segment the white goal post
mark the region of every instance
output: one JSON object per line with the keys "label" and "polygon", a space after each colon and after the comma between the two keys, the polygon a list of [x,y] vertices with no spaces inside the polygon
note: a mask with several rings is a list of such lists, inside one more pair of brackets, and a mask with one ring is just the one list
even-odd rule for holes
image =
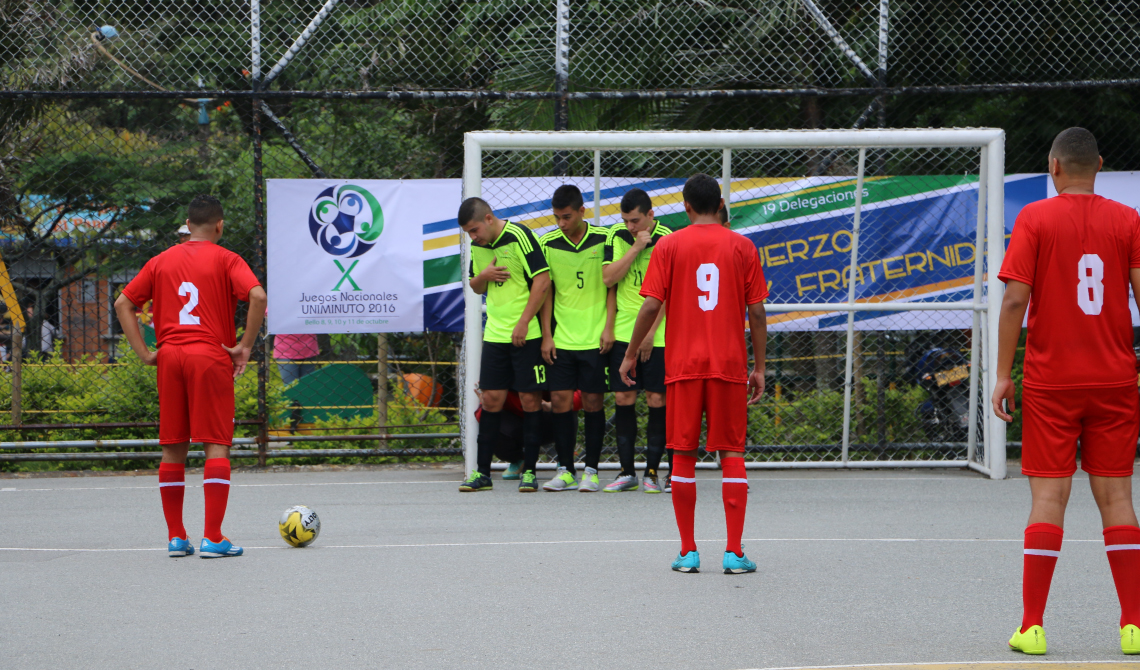
{"label": "white goal post", "polygon": [[[748,468],[821,468],[968,467],[998,480],[1006,477],[1006,425],[987,408],[996,380],[998,320],[1004,285],[995,276],[1004,256],[1004,132],[1000,129],[873,129],[869,130],[644,131],[466,132],[462,197],[485,196],[485,160],[488,152],[512,152],[593,154],[594,194],[602,194],[602,165],[605,152],[678,152],[698,150],[720,152],[719,175],[728,203],[736,176],[732,173],[734,152],[765,150],[846,152],[853,164],[843,178],[856,180],[850,232],[850,261],[845,260],[847,302],[772,302],[766,305],[767,313],[841,313],[846,317],[846,348],[843,393],[843,440],[832,456],[821,460],[786,460],[748,461]],[[965,458],[931,459],[851,459],[852,421],[853,358],[857,312],[893,313],[922,310],[970,313],[970,361],[982,363],[969,365],[969,427]],[[856,275],[860,270],[860,221],[865,214],[863,198],[869,155],[885,155],[891,151],[948,149],[968,151],[976,167],[977,218],[974,244],[973,281],[959,279],[963,291],[972,290],[972,298],[941,302],[893,301],[870,302],[856,299]],[[478,423],[473,415],[480,402],[475,392],[482,351],[484,300],[469,287],[470,240],[460,234],[465,306],[465,336],[459,372],[462,438],[468,474],[475,468]],[[587,194],[586,206],[597,222],[603,197]],[[578,167],[577,180],[590,176]],[[765,177],[754,169],[748,177]],[[501,205],[488,197],[493,209]],[[488,174],[487,179],[504,175]]]}

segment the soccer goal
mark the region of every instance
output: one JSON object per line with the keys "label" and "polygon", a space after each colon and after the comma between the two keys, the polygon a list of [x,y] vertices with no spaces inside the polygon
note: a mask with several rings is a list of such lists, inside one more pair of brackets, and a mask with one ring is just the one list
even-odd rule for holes
{"label": "soccer goal", "polygon": [[[1000,267],[1004,251],[1004,132],[999,129],[883,129],[877,130],[613,132],[467,132],[462,194],[486,199],[500,218],[533,228],[537,236],[555,228],[549,199],[557,186],[572,182],[584,193],[587,221],[597,226],[623,226],[621,198],[631,188],[647,191],[657,220],[675,230],[688,225],[680,193],[686,178],[700,171],[720,179],[731,227],[755,243],[769,286],[766,394],[750,411],[746,460],[748,468],[968,467],[1000,480],[1006,473],[1006,426],[987,409],[995,380],[997,326],[1003,286],[990,269]],[[484,302],[465,282],[466,331],[460,368],[462,433],[468,471],[475,467],[478,394]],[[602,467],[617,467],[612,435],[607,435]],[[640,397],[639,455],[645,447],[644,398]],[[462,235],[463,268],[470,267],[470,241]],[[703,453],[698,467],[716,467],[715,456]],[[606,396],[607,417],[613,413],[612,395]],[[542,466],[554,455],[544,447]]]}

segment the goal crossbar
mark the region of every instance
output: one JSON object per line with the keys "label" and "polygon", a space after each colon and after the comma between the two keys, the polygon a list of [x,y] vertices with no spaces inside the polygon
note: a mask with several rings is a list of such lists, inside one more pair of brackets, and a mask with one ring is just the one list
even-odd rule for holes
{"label": "goal crossbar", "polygon": [[[600,185],[602,151],[723,150],[721,179],[727,203],[731,188],[731,151],[754,149],[853,149],[859,152],[856,195],[854,205],[850,277],[855,275],[866,151],[871,149],[942,148],[975,149],[979,151],[977,249],[986,251],[974,255],[973,300],[953,302],[867,302],[854,299],[854,282],[849,282],[848,300],[844,303],[778,303],[765,305],[769,312],[847,312],[847,350],[842,454],[840,460],[812,463],[811,467],[960,467],[964,464],[997,480],[1006,477],[1005,423],[980,407],[979,399],[989,398],[996,383],[998,318],[1004,287],[993,272],[987,276],[985,268],[1000,268],[1004,253],[1004,130],[990,128],[955,129],[776,130],[722,131],[482,131],[465,133],[463,198],[482,196],[483,153],[489,150],[594,151],[594,183]],[[856,311],[972,311],[974,323],[970,358],[983,364],[970,366],[970,421],[966,461],[848,461],[852,386],[852,344]],[[477,373],[481,356],[483,301],[471,288],[464,272],[465,322],[464,359],[461,400],[462,430],[467,472],[474,470],[478,429],[473,413],[479,402],[469,371]],[[466,236],[461,236],[462,268],[470,264],[470,243]],[[982,462],[974,460],[979,437],[985,446]],[[791,462],[770,467],[794,467],[805,464]],[[976,434],[980,422],[984,435]],[[981,422],[975,412],[984,413]]]}

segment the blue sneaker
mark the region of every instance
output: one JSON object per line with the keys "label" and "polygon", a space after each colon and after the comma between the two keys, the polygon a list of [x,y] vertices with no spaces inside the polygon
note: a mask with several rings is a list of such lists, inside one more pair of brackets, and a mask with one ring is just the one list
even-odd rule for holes
{"label": "blue sneaker", "polygon": [[692,551],[684,555],[678,554],[677,558],[673,561],[671,566],[672,570],[685,573],[699,573],[700,563],[699,555],[697,551]]}
{"label": "blue sneaker", "polygon": [[242,548],[234,545],[227,538],[223,538],[222,542],[216,544],[203,537],[200,548],[201,558],[233,557],[240,556],[244,553]]}
{"label": "blue sneaker", "polygon": [[755,572],[757,568],[756,564],[745,556],[743,553],[739,556],[732,552],[726,550],[722,563],[725,574],[738,574]]}
{"label": "blue sneaker", "polygon": [[170,540],[168,544],[168,555],[171,557],[177,557],[190,556],[194,554],[194,546],[186,539],[176,537]]}

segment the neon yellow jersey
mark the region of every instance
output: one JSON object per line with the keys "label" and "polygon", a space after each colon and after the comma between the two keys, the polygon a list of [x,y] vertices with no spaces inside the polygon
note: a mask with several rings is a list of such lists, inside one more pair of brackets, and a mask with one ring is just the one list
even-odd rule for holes
{"label": "neon yellow jersey", "polygon": [[587,229],[576,246],[558,229],[543,236],[540,241],[549,268],[554,289],[553,298],[554,340],[556,348],[568,350],[581,350],[598,349],[606,318],[606,301],[607,291],[602,274],[602,265],[606,235],[604,228],[587,225]]}
{"label": "neon yellow jersey", "polygon": [[[637,315],[644,301],[643,297],[639,293],[646,274],[654,247],[662,237],[672,232],[669,228],[655,220],[652,229],[652,239],[648,246],[639,252],[626,274],[617,284],[616,300],[615,337],[617,341],[628,343],[632,334]],[[608,265],[621,258],[633,247],[635,239],[623,224],[615,224],[609,228],[605,247],[603,264]],[[665,347],[665,319],[663,318],[654,336],[654,347]]]}
{"label": "neon yellow jersey", "polygon": [[[546,260],[532,231],[526,227],[506,221],[498,238],[489,246],[471,245],[471,278],[493,263],[507,267],[511,277],[505,282],[489,282],[486,289],[487,317],[483,338],[485,342],[511,343],[514,328],[525,311],[534,277],[548,270]],[[527,335],[528,340],[541,337],[541,327],[537,316],[529,321]]]}

